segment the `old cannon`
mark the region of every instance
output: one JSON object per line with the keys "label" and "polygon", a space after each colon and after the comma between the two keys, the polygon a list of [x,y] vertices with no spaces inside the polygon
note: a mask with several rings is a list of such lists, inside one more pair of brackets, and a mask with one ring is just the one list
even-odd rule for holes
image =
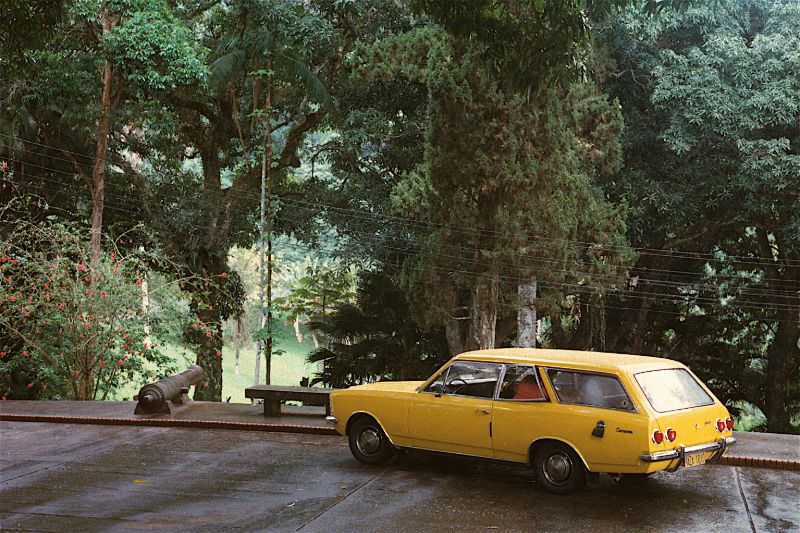
{"label": "old cannon", "polygon": [[137,403],[134,414],[172,414],[174,406],[181,406],[186,404],[190,401],[188,396],[189,388],[200,383],[203,377],[203,368],[197,364],[180,373],[143,386],[136,397]]}

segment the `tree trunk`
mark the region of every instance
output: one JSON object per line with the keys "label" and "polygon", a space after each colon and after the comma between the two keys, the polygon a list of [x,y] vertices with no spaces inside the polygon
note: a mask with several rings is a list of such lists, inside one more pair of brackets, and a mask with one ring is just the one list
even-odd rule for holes
{"label": "tree trunk", "polygon": [[[267,316],[266,320],[267,334],[265,346],[265,383],[269,385],[271,381],[271,368],[273,345],[273,320],[272,299],[273,265],[271,191],[273,148],[272,142],[271,119],[272,93],[271,78],[268,74],[265,86],[265,151],[267,164],[265,176],[267,215],[267,278],[266,282],[267,300]],[[267,64],[267,70],[271,68],[271,59]]]}
{"label": "tree trunk", "polygon": [[518,288],[517,334],[517,346],[527,348],[535,348],[537,339],[537,310],[536,306],[537,290],[537,281],[534,279],[527,283],[519,283]]}
{"label": "tree trunk", "polygon": [[302,333],[300,320],[299,316],[296,316],[293,323],[296,338],[298,343],[302,343],[304,339],[303,333]]}
{"label": "tree trunk", "polygon": [[791,433],[790,414],[788,408],[790,402],[788,393],[790,388],[789,377],[792,361],[800,360],[798,344],[800,336],[800,327],[798,323],[797,309],[778,312],[777,332],[767,351],[767,388],[766,403],[767,431],[778,433]]}
{"label": "tree trunk", "polygon": [[651,300],[643,300],[643,301],[640,307],[636,322],[633,329],[634,336],[631,346],[631,353],[641,355],[643,350],[645,341],[647,321],[652,304]]}
{"label": "tree trunk", "polygon": [[[774,338],[767,351],[767,382],[766,405],[767,428],[769,432],[786,433],[791,432],[790,414],[788,409],[790,401],[789,395],[790,387],[789,380],[791,365],[800,359],[800,349],[798,345],[800,334],[800,320],[798,316],[800,309],[795,305],[787,304],[784,298],[772,297],[772,303],[779,309],[776,314],[777,324]],[[786,252],[775,232],[769,230],[762,225],[756,228],[756,239],[761,255],[766,258],[772,258],[773,262],[765,264],[764,269],[768,277],[778,280],[795,282],[800,280],[800,269],[787,261]],[[767,288],[778,289],[768,281]],[[770,219],[769,215],[765,218]]]}
{"label": "tree trunk", "polygon": [[461,321],[453,318],[448,318],[445,322],[445,330],[446,338],[450,355],[456,355],[464,351],[464,342]]}
{"label": "tree trunk", "polygon": [[144,325],[143,327],[144,339],[145,346],[152,347],[152,340],[150,336],[149,312],[150,310],[150,295],[148,279],[148,275],[146,273],[141,276],[142,281],[141,286],[141,306],[144,317]]}
{"label": "tree trunk", "polygon": [[[273,149],[271,134],[271,109],[272,101],[271,80],[268,74],[265,90],[264,111],[264,144],[262,158],[260,212],[259,239],[259,255],[260,259],[259,276],[259,331],[263,333],[266,326],[266,339],[258,339],[254,376],[254,383],[259,384],[260,362],[262,351],[262,345],[265,362],[265,383],[270,384],[272,346],[272,267],[271,186]],[[266,252],[266,320],[265,317],[265,233],[268,250]],[[267,62],[267,69],[271,68],[271,61]]]}
{"label": "tree trunk", "polygon": [[220,402],[222,398],[222,354],[223,342],[222,325],[219,319],[219,315],[212,302],[203,297],[202,304],[195,313],[199,320],[206,325],[205,331],[193,330],[191,334],[194,338],[194,343],[197,347],[197,362],[204,370],[203,381],[195,387],[194,399],[199,400]]}
{"label": "tree trunk", "polygon": [[473,329],[473,341],[478,349],[491,349],[495,347],[496,337],[497,306],[499,290],[499,275],[493,267],[486,275],[477,280],[474,291],[472,311]]}
{"label": "tree trunk", "polygon": [[267,265],[267,318],[266,320],[267,334],[265,346],[265,382],[268,386],[271,382],[271,367],[273,347],[273,321],[272,298],[273,259],[272,248],[272,239],[271,232],[268,232]]}
{"label": "tree trunk", "polygon": [[[112,79],[112,68],[110,60],[106,58],[104,62],[100,107],[100,114],[98,124],[96,150],[91,183],[92,207],[90,237],[90,256],[93,264],[97,264],[100,256],[102,228],[103,220],[105,168],[110,127]],[[102,16],[103,36],[107,35],[113,28],[113,23],[109,14],[106,10]]]}

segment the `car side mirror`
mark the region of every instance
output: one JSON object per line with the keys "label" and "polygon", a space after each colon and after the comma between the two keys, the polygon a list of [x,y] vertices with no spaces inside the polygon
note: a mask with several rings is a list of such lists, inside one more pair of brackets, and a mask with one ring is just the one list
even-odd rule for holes
{"label": "car side mirror", "polygon": [[430,385],[429,391],[436,395],[437,397],[442,395],[443,389],[443,384],[439,382],[435,383],[434,383]]}

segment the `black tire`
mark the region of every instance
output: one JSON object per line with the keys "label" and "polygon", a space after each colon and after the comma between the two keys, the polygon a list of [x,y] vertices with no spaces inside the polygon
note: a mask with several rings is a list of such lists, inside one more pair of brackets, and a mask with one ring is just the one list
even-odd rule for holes
{"label": "black tire", "polygon": [[575,451],[570,446],[557,442],[547,442],[537,448],[534,458],[534,467],[539,483],[549,492],[556,494],[570,494],[583,488],[587,481],[587,472],[582,461]]}
{"label": "black tire", "polygon": [[353,455],[359,462],[370,465],[379,465],[388,462],[393,456],[393,448],[388,438],[378,423],[370,417],[361,417],[353,423],[349,430],[348,435],[350,450]]}

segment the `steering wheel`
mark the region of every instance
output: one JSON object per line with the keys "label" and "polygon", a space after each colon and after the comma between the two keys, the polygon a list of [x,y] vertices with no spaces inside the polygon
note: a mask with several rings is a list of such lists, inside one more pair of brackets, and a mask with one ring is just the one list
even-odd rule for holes
{"label": "steering wheel", "polygon": [[[448,382],[446,388],[446,392],[454,394],[458,392],[459,390],[465,386],[467,386],[467,382],[464,379],[460,378],[453,378],[452,380]],[[453,389],[450,388],[454,385],[452,384],[458,381],[460,381],[462,384],[457,387],[459,388]]]}

